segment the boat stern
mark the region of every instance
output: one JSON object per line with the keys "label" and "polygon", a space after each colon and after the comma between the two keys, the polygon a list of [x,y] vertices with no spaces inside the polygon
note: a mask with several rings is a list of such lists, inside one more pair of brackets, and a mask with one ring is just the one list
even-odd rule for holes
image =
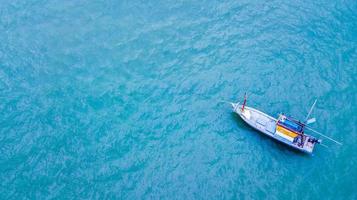
{"label": "boat stern", "polygon": [[305,152],[309,153],[311,154],[314,150],[316,144],[320,144],[321,142],[321,140],[318,140],[310,136],[308,136],[305,141],[304,144],[303,148]]}

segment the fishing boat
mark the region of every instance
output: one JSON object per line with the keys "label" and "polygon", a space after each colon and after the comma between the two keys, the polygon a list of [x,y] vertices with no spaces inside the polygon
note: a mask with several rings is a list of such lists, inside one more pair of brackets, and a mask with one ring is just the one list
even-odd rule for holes
{"label": "fishing boat", "polygon": [[305,134],[305,129],[308,129],[320,135],[341,145],[341,143],[323,134],[308,127],[307,124],[315,123],[316,119],[314,118],[308,119],[316,103],[316,99],[310,110],[305,120],[306,121],[302,122],[284,114],[279,114],[279,117],[277,119],[263,112],[251,107],[245,105],[247,100],[246,95],[245,95],[243,104],[237,103],[231,103],[234,112],[239,115],[242,120],[255,129],[260,132],[297,150],[310,154],[312,153],[314,149],[316,144],[321,144],[322,140],[318,139],[311,135]]}

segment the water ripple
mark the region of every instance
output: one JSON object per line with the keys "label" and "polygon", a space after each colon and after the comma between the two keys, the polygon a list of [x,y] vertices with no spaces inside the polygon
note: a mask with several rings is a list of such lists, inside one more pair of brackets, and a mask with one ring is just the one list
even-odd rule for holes
{"label": "water ripple", "polygon": [[[0,6],[0,131],[0,199],[50,199],[54,198],[97,199],[284,199],[316,198],[355,199],[356,160],[354,154],[357,147],[352,138],[356,137],[356,114],[357,6],[356,2],[293,2],[273,1],[264,3],[255,1],[238,2],[234,1],[160,2],[125,1],[42,1],[30,2],[5,0]],[[314,127],[344,143],[343,147],[337,147],[325,140],[330,149],[317,148],[313,156],[304,156],[254,131],[231,112],[228,105],[219,102],[223,100],[240,100],[246,90],[249,94],[249,104],[272,115],[283,111],[302,119],[315,98],[319,99],[314,115],[319,119]]]}

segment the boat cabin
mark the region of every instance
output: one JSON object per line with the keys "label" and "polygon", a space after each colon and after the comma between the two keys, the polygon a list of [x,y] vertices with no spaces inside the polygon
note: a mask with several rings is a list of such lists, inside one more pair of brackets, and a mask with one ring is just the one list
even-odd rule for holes
{"label": "boat cabin", "polygon": [[303,138],[298,136],[302,136],[303,134],[304,124],[292,118],[288,117],[284,115],[280,115],[277,121],[276,128],[276,134],[293,143],[298,142],[302,142]]}

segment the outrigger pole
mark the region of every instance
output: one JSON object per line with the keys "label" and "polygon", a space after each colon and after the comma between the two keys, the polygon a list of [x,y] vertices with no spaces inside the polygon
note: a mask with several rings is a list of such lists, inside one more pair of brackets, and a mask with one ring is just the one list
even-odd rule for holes
{"label": "outrigger pole", "polygon": [[343,144],[339,142],[321,133],[313,129],[306,126],[304,127],[311,131],[324,137],[340,145],[341,145]]}
{"label": "outrigger pole", "polygon": [[317,101],[317,99],[315,99],[315,100],[309,111],[307,116],[304,122],[306,124],[308,121],[313,109],[314,109],[315,105]]}
{"label": "outrigger pole", "polygon": [[[319,132],[307,126],[307,124],[315,122],[315,118],[309,119],[310,116],[314,108],[317,101],[317,99],[315,99],[315,100],[309,111],[307,116],[304,122],[304,127],[311,131],[324,137],[340,145],[341,145],[343,144],[339,142]],[[312,122],[309,122],[310,121]]]}

